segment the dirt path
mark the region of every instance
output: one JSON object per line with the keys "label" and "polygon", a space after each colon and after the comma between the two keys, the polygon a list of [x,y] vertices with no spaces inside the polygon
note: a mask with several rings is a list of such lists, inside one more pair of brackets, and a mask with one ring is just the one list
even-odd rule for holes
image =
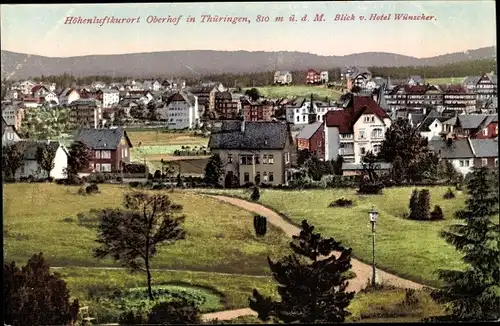
{"label": "dirt path", "polygon": [[249,308],[242,308],[244,309],[229,310],[211,313],[203,314],[202,316],[202,320],[206,322],[211,321],[215,319],[222,320],[231,320],[239,317],[246,316],[251,316],[249,315],[257,316],[257,313]]}
{"label": "dirt path", "polygon": [[[275,212],[259,204],[236,198],[216,195],[206,195],[208,196],[233,205],[238,207],[267,217],[270,223],[282,229],[288,236],[297,235],[300,233],[300,229],[296,226],[288,222]],[[354,259],[351,259],[352,270],[356,273],[356,278],[349,280],[348,290],[357,292],[365,287],[367,283],[371,279],[372,273],[372,266],[366,264]],[[424,286],[420,284],[404,279],[392,274],[376,269],[376,278],[378,283],[386,283],[397,287],[404,288],[422,289]],[[334,253],[337,255],[340,253]]]}

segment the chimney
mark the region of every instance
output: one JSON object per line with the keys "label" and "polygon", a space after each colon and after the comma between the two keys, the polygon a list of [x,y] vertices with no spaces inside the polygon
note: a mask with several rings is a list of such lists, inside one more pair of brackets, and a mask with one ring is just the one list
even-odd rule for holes
{"label": "chimney", "polygon": [[245,130],[245,121],[246,120],[242,119],[241,124],[241,132],[244,132]]}

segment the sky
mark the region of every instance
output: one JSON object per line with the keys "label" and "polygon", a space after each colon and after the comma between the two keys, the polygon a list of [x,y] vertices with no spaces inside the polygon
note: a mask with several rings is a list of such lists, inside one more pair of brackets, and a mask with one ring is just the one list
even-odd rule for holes
{"label": "sky", "polygon": [[[449,1],[341,1],[317,2],[169,3],[77,4],[1,5],[1,50],[53,57],[63,57],[87,55],[151,52],[176,50],[271,51],[291,51],[308,52],[327,56],[366,52],[390,52],[422,58],[496,45],[495,5],[493,0]],[[100,19],[106,16],[120,18],[135,18],[134,23],[78,24],[65,24],[67,17],[96,18]],[[201,23],[201,15],[248,17],[249,22],[237,23]],[[435,16],[430,20],[408,21],[394,20],[396,14]],[[149,16],[164,17],[176,17],[182,16],[178,23],[148,23]],[[391,15],[389,20],[368,20],[372,14]],[[334,20],[335,16],[342,14],[348,17],[354,16],[354,20]],[[268,22],[257,22],[257,15],[270,17]],[[316,14],[324,14],[324,21],[312,21]],[[284,16],[284,22],[274,22],[274,17]],[[297,22],[287,21],[292,13],[296,16]],[[189,23],[185,22],[189,15],[197,21]],[[309,16],[306,22],[299,20],[305,15]],[[364,16],[366,20],[360,20],[359,16]]]}

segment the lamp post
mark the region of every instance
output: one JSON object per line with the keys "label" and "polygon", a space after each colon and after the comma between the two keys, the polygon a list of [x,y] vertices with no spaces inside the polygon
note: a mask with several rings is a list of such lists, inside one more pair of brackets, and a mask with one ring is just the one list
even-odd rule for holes
{"label": "lamp post", "polygon": [[376,274],[375,255],[375,231],[376,219],[378,218],[379,214],[374,208],[372,205],[372,209],[369,213],[372,235],[372,286],[375,287],[376,283]]}

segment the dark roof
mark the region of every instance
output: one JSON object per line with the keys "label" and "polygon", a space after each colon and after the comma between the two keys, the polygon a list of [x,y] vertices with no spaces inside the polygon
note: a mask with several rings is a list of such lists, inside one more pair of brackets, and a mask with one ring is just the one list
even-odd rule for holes
{"label": "dark roof", "polygon": [[216,99],[225,100],[232,100],[232,96],[230,92],[229,91],[225,91],[223,92],[216,92],[215,97]]}
{"label": "dark roof", "polygon": [[[24,144],[26,147],[24,151],[24,159],[29,160],[36,160],[36,153],[38,148],[47,144],[47,142],[45,141],[22,140],[20,143]],[[49,146],[55,150],[56,150],[62,145],[57,141],[49,141]]]}
{"label": "dark roof", "polygon": [[457,123],[461,128],[466,129],[475,129],[479,128],[482,124],[488,117],[487,115],[473,114],[469,114],[471,115],[460,115],[456,118],[458,119]]}
{"label": "dark roof", "polygon": [[493,157],[498,157],[498,139],[470,139],[470,143],[474,152],[475,156],[480,158]]}
{"label": "dark roof", "polygon": [[323,122],[314,122],[316,123],[308,124],[305,126],[303,128],[300,132],[296,137],[296,139],[310,139],[319,128],[321,127],[322,123]]}
{"label": "dark roof", "polygon": [[130,147],[132,147],[132,145],[125,130],[123,128],[109,129],[97,129],[87,128],[80,130],[75,138],[76,141],[80,141],[87,145],[90,149],[105,150],[116,150],[123,136],[126,138],[128,142]]}
{"label": "dark roof", "polygon": [[[251,149],[255,150],[272,149],[283,149],[289,139],[288,127],[286,123],[278,122],[251,122],[239,121],[239,123],[231,120],[228,124],[224,121],[222,124],[221,131],[211,135],[208,146],[212,149]],[[245,127],[242,132],[242,125]]]}
{"label": "dark roof", "polygon": [[439,140],[429,140],[428,147],[438,153],[440,158],[448,159],[469,158],[473,158],[474,155],[470,146],[468,139],[461,139],[459,140],[453,140],[451,144],[452,145],[448,145],[447,141]]}
{"label": "dark roof", "polygon": [[346,109],[342,110],[329,111],[325,114],[324,119],[327,127],[331,127],[335,126],[339,128],[339,133],[352,133],[354,124],[362,114],[374,114],[382,119],[389,118],[388,114],[375,102],[371,96],[354,96],[350,101]]}
{"label": "dark roof", "polygon": [[464,79],[463,83],[464,85],[471,84],[476,85],[478,83],[482,76],[468,76]]}

